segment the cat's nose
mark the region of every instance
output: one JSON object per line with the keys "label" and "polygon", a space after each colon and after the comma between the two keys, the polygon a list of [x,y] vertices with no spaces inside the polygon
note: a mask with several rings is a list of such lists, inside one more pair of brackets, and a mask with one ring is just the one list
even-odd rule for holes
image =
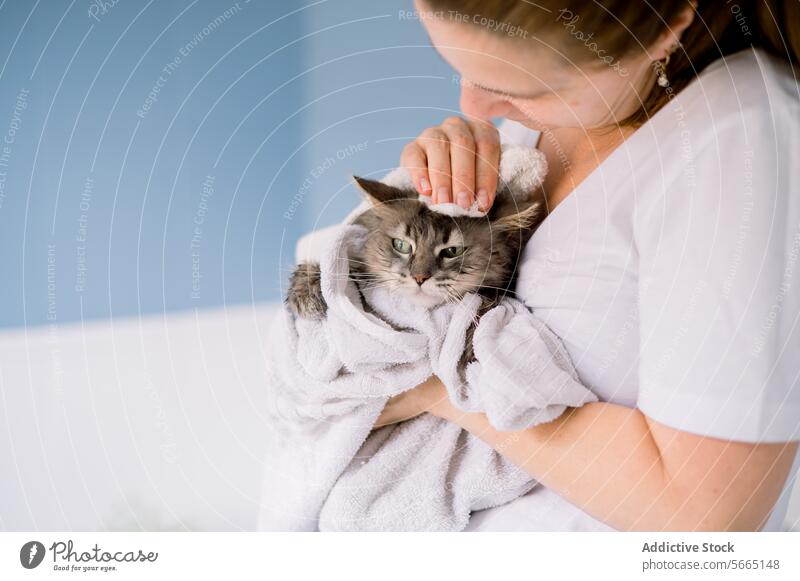
{"label": "cat's nose", "polygon": [[417,284],[421,286],[424,282],[430,278],[430,275],[413,275],[413,278],[416,280]]}

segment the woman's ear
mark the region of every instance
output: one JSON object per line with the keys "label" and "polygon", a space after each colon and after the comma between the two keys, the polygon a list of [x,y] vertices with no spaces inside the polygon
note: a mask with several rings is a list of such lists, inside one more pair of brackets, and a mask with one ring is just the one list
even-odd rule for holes
{"label": "woman's ear", "polygon": [[668,24],[667,28],[661,33],[655,42],[648,49],[649,58],[653,60],[661,60],[665,58],[674,51],[681,39],[684,32],[692,23],[694,19],[697,6],[697,2],[693,0],[685,5],[673,18]]}
{"label": "woman's ear", "polygon": [[417,192],[410,193],[378,181],[352,176],[358,186],[367,196],[372,205],[375,206],[402,199],[417,198]]}

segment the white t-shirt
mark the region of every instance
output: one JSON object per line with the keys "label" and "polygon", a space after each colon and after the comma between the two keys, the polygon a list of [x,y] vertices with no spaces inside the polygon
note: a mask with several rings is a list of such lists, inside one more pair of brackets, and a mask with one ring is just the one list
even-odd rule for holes
{"label": "white t-shirt", "polygon": [[[522,299],[562,338],[584,383],[604,401],[638,408],[654,420],[680,430],[718,438],[751,442],[781,442],[800,439],[800,89],[786,66],[759,51],[746,50],[714,63],[617,149],[550,214],[526,246],[517,289]],[[503,506],[474,513],[466,530],[612,530],[541,485],[526,495]],[[504,141],[536,145],[538,133],[507,121],[500,128]],[[780,530],[793,480],[791,476],[764,530]],[[792,475],[797,471],[800,459],[795,457]]]}

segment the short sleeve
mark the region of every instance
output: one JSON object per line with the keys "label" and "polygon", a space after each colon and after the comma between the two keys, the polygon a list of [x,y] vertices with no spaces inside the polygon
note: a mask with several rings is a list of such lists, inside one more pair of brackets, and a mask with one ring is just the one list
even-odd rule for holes
{"label": "short sleeve", "polygon": [[708,436],[750,442],[778,442],[800,439],[800,182],[798,128],[767,113],[743,114],[717,128],[704,145],[684,152],[680,174],[655,199],[643,202],[635,216],[635,237],[639,258],[640,367],[638,408],[650,418],[677,429]]}

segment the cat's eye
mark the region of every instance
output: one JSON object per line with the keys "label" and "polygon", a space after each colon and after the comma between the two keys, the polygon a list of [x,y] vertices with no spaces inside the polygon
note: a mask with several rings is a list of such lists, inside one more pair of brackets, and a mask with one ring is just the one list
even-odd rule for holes
{"label": "cat's eye", "polygon": [[447,247],[443,249],[440,253],[444,258],[454,258],[462,255],[466,248],[463,246],[450,246],[452,247]]}
{"label": "cat's eye", "polygon": [[404,240],[397,238],[393,238],[392,241],[393,248],[398,252],[402,254],[409,254],[411,251],[411,244]]}

